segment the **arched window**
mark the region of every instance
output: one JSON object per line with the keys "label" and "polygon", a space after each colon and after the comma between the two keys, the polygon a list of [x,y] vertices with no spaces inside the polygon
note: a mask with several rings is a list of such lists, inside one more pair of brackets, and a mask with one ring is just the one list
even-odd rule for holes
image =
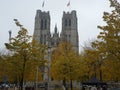
{"label": "arched window", "polygon": [[71,26],[71,19],[65,19],[65,26]]}

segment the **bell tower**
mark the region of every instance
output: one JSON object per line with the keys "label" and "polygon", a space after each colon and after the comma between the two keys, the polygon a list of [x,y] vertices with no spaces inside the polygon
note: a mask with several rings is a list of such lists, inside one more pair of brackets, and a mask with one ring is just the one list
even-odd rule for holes
{"label": "bell tower", "polygon": [[50,31],[50,17],[49,12],[44,12],[46,11],[42,12],[41,10],[37,10],[37,12],[35,18],[35,25],[34,30],[35,28],[34,33],[33,39],[34,38],[36,40],[41,44],[46,44],[46,43],[49,37],[49,40],[51,36]]}
{"label": "bell tower", "polygon": [[78,43],[79,45],[78,35],[77,22],[76,11],[74,10],[71,12],[66,12],[68,13],[64,12],[63,11],[62,24],[62,30],[60,38],[61,38],[61,41],[66,41],[72,44],[73,50],[76,50],[74,51],[79,52],[79,48]]}

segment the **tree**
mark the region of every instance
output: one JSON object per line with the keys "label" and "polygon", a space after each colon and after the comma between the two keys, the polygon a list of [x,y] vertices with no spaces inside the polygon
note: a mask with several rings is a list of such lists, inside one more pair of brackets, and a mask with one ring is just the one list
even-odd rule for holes
{"label": "tree", "polygon": [[4,65],[3,55],[0,53],[0,82],[4,81],[3,80],[4,75],[4,71],[5,71],[3,67]]}
{"label": "tree", "polygon": [[13,72],[11,72],[14,77],[15,75],[15,80],[20,83],[20,87],[22,87],[19,89],[23,90],[23,82],[30,80],[35,80],[35,78],[29,76],[32,76],[30,75],[35,76],[36,67],[39,66],[44,65],[45,60],[44,59],[45,51],[46,47],[44,45],[40,45],[37,41],[33,40],[32,39],[32,38],[28,33],[27,29],[26,29],[19,23],[17,19],[14,19],[15,22],[18,27],[20,27],[20,31],[19,29],[18,34],[16,37],[9,39],[11,40],[10,43],[7,43],[5,44],[7,49],[10,51],[11,51],[11,56],[8,58],[11,58],[11,68]]}
{"label": "tree", "polygon": [[8,77],[8,70],[9,66],[8,65],[9,63],[7,61],[7,57],[9,56],[5,51],[1,50],[0,53],[0,82],[5,82],[7,82],[8,78],[5,79],[7,80],[4,81],[5,76],[6,77]]}
{"label": "tree", "polygon": [[[105,12],[104,11],[103,19],[106,23],[106,25],[104,26],[98,26],[98,27],[101,31],[99,35],[98,36],[98,40],[97,40],[92,44],[94,48],[96,48],[97,51],[101,53],[98,53],[103,56],[101,58],[105,60],[104,62],[105,64],[104,69],[106,73],[107,71],[107,74],[106,75],[104,74],[106,77],[107,75],[110,76],[109,80],[120,80],[120,72],[119,74],[120,70],[120,69],[115,69],[118,68],[119,68],[120,54],[120,7],[119,9],[120,5],[116,0],[110,0],[111,4],[110,6],[114,8],[111,13]],[[109,70],[107,70],[108,68],[109,66]]]}
{"label": "tree", "polygon": [[77,80],[79,75],[78,73],[80,68],[80,62],[78,58],[78,54],[75,53],[72,49],[71,45],[69,43],[65,42],[61,42],[59,45],[53,52],[51,70],[52,70],[51,74],[52,72],[52,77],[57,80],[63,80],[63,84],[67,90],[66,83],[67,85],[66,81],[70,81],[71,90],[72,90],[72,82],[73,80]]}
{"label": "tree", "polygon": [[93,48],[86,48],[84,51],[83,60],[84,58],[84,67],[88,68],[85,70],[86,72],[87,79],[91,79],[89,78],[93,76],[95,77],[101,80],[99,81],[102,81],[102,72],[103,70],[102,69],[104,65],[104,59],[102,58],[103,56],[104,55],[100,53],[102,52],[97,51],[96,49],[92,47]]}

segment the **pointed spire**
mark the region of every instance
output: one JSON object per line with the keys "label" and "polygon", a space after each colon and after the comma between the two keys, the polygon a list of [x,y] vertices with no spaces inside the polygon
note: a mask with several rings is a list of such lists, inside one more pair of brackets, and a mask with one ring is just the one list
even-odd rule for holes
{"label": "pointed spire", "polygon": [[56,34],[57,32],[57,24],[55,24],[55,30],[54,28]]}

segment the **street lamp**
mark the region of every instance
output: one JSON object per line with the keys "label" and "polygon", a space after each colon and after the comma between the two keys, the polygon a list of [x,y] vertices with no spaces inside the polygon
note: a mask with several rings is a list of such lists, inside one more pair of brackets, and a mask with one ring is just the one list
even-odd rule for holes
{"label": "street lamp", "polygon": [[103,79],[102,74],[102,69],[101,68],[103,63],[105,59],[105,54],[104,53],[100,53],[100,57],[98,62],[99,68],[99,72],[100,76],[99,74],[100,80],[101,81],[102,81],[102,77]]}
{"label": "street lamp", "polygon": [[36,90],[37,90],[38,86],[37,88],[38,84],[38,67],[37,65],[36,72]]}
{"label": "street lamp", "polygon": [[47,38],[46,45],[48,46],[47,51],[47,56],[46,60],[47,58],[47,63],[44,64],[46,64],[45,67],[46,69],[45,70],[47,71],[46,75],[47,73],[46,82],[47,86],[47,90],[51,89],[50,88],[50,80],[51,80],[50,76],[50,72],[51,60],[51,47],[50,38]]}
{"label": "street lamp", "polygon": [[47,67],[48,71],[48,82],[47,80],[48,84],[48,90],[49,90],[50,84],[50,72],[51,60],[51,47],[52,46],[48,45],[48,63]]}
{"label": "street lamp", "polygon": [[7,31],[9,32],[9,43],[11,43],[11,37],[12,31],[11,30]]}

